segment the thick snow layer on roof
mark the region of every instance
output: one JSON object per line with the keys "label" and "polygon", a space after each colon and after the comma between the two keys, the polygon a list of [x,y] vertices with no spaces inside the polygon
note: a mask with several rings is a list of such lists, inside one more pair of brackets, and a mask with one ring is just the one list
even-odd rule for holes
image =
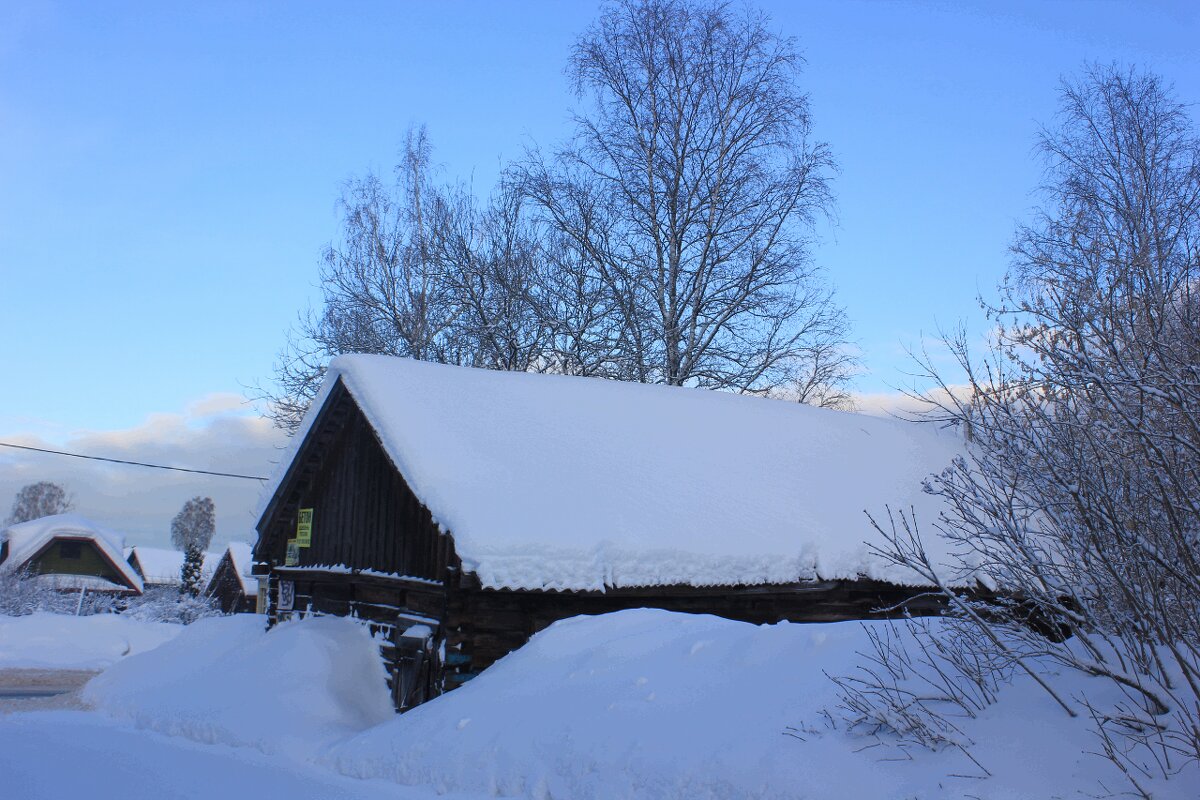
{"label": "thick snow layer on roof", "polygon": [[127,586],[106,579],[99,576],[51,573],[35,575],[34,580],[39,584],[59,590],[77,590],[86,589],[90,591],[129,591]]}
{"label": "thick snow layer on roof", "polygon": [[8,541],[8,554],[0,570],[21,568],[56,537],[90,539],[134,587],[141,591],[143,587],[142,580],[124,559],[124,536],[76,514],[59,514],[12,525],[0,532],[0,541]]}
{"label": "thick snow layer on roof", "polygon": [[[934,520],[942,502],[922,491],[922,478],[944,469],[963,446],[960,436],[916,424],[720,392],[561,376],[476,370],[380,356],[342,356],[330,363],[326,384],[291,447],[295,448],[339,376],[375,429],[391,459],[440,525],[453,534],[458,554],[487,588],[580,589],[678,584],[701,585],[784,583],[807,579],[874,578],[912,584],[916,577],[870,555],[865,541],[876,539],[863,510],[882,516],[885,506],[915,510],[919,520]],[[286,461],[266,491],[269,498],[282,478]]]}
{"label": "thick snow layer on roof", "polygon": [[[184,555],[182,551],[160,548],[147,547],[138,545],[131,549],[143,571],[146,583],[176,585],[180,583]],[[222,553],[205,552],[202,568],[202,576],[206,577],[211,575],[220,561]]]}

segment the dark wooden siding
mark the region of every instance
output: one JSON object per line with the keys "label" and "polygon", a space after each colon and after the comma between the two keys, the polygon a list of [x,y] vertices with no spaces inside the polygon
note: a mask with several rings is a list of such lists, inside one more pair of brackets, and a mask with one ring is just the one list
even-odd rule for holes
{"label": "dark wooden siding", "polygon": [[443,626],[447,642],[447,688],[453,688],[525,643],[529,637],[558,620],[580,615],[593,615],[634,608],[656,608],[679,612],[710,614],[757,624],[772,624],[778,622],[826,622],[940,614],[945,609],[942,600],[912,588],[863,579],[850,581],[817,581],[785,585],[705,587],[663,586],[590,592],[483,590],[474,575],[464,575],[458,587],[450,592]]}
{"label": "dark wooden siding", "polygon": [[219,607],[223,613],[237,613],[254,612],[256,608],[257,592],[248,595],[244,592],[242,583],[230,558],[226,551],[215,570],[206,590],[206,594],[216,599]]}
{"label": "dark wooden siding", "polygon": [[[331,390],[259,524],[259,540],[255,550],[256,574],[269,573],[268,612],[272,624],[301,614],[354,616],[365,621],[389,642],[382,650],[397,710],[407,708],[439,693],[442,687],[440,652],[436,646],[444,634],[441,624],[445,614],[447,577],[458,573],[459,564],[450,536],[439,531],[431,516],[393,464],[353,398],[339,380]],[[286,542],[296,534],[298,511],[303,508],[313,508],[312,546],[299,549],[299,565],[286,566]],[[293,611],[280,611],[278,601],[282,581],[294,588]],[[429,628],[429,636],[415,639],[404,634],[418,625]]]}
{"label": "dark wooden siding", "polygon": [[65,536],[55,538],[26,562],[30,571],[37,574],[49,574],[93,576],[105,579],[121,587],[121,592],[138,593],[136,588],[90,539]]}
{"label": "dark wooden siding", "polygon": [[256,558],[280,567],[285,563],[286,541],[295,536],[298,511],[302,508],[313,508],[312,546],[300,549],[299,566],[341,566],[441,581],[454,559],[450,539],[439,532],[428,510],[422,505],[388,457],[374,431],[345,388],[338,383],[298,453],[297,460],[260,525],[260,545]]}

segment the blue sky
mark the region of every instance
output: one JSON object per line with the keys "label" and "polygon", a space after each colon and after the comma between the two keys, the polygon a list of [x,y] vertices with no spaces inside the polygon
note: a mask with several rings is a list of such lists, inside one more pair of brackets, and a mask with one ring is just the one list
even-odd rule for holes
{"label": "blue sky", "polygon": [[[0,398],[0,435],[62,444],[96,432],[139,430],[154,414],[176,414],[199,432],[211,418],[187,411],[211,396],[223,398],[224,415],[252,413],[227,400],[271,376],[271,364],[295,315],[314,299],[319,251],[337,232],[335,202],[341,181],[370,167],[389,169],[408,124],[425,122],[447,177],[468,179],[487,193],[503,163],[534,143],[550,147],[566,135],[571,98],[563,71],[572,41],[598,12],[592,2],[267,3],[263,2],[15,2],[0,3],[0,288],[0,353],[6,376]],[[1200,3],[814,3],[758,2],[781,32],[795,36],[809,63],[801,80],[811,96],[815,137],[829,142],[843,169],[835,184],[840,218],[815,251],[848,309],[867,369],[856,388],[878,393],[905,381],[905,344],[964,317],[982,329],[974,297],[991,291],[1003,273],[1014,225],[1032,208],[1039,171],[1032,149],[1039,122],[1052,120],[1057,82],[1091,59],[1146,64],[1175,83],[1180,98],[1200,101]]]}

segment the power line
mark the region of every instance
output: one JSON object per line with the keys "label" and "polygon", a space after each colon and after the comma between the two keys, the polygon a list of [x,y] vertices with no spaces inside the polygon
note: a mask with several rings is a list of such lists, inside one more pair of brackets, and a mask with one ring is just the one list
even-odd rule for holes
{"label": "power line", "polygon": [[197,469],[184,468],[157,464],[94,456],[68,452],[0,442],[0,446],[24,450],[105,462],[182,472],[208,475],[213,476],[262,481],[267,481],[266,477],[236,474]]}

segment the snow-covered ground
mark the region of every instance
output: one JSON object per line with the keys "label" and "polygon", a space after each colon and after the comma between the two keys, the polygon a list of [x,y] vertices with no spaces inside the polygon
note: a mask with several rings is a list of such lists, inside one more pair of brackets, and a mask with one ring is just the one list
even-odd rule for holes
{"label": "snow-covered ground", "polygon": [[319,618],[280,626],[270,633],[264,632],[263,617],[249,614],[205,619],[189,625],[181,636],[142,656],[123,661],[91,681],[83,690],[83,699],[105,713],[145,728],[202,742],[248,747],[301,760],[315,759],[340,740],[390,720],[394,715],[377,646],[361,625],[339,618]]}
{"label": "snow-covered ground", "polygon": [[330,762],[347,774],[436,787],[535,798],[938,798],[945,797],[1016,798],[1076,796],[1080,789],[1100,794],[1097,778],[1122,786],[1110,764],[1084,752],[1097,746],[1082,719],[1070,719],[1028,680],[1015,682],[979,719],[961,721],[964,734],[978,743],[970,751],[991,774],[990,778],[957,750],[898,749],[832,724],[824,712],[837,706],[836,689],[824,673],[849,675],[862,660],[856,652],[870,650],[865,626],[859,623],[756,626],[715,617],[643,609],[561,621],[459,690],[334,747]]}
{"label": "snow-covered ground", "polygon": [[33,668],[91,670],[105,669],[128,656],[154,649],[183,631],[183,625],[140,621],[123,615],[105,614],[78,617],[40,612],[16,617],[0,616],[0,668]]}
{"label": "snow-covered ground", "polygon": [[[156,648],[122,658],[84,688],[83,699],[95,709],[0,715],[5,796],[29,798],[70,796],[206,798],[225,787],[260,796],[430,798],[434,797],[613,798],[1067,798],[1103,795],[1100,780],[1118,792],[1125,788],[1109,763],[1087,752],[1098,749],[1083,718],[1070,719],[1023,677],[1001,690],[999,703],[960,725],[985,773],[957,750],[896,749],[875,738],[847,731],[836,715],[836,690],[824,674],[851,673],[869,642],[860,624],[754,626],[713,617],[635,610],[558,622],[464,687],[399,717],[391,713],[374,642],[351,620],[325,618],[290,623],[264,633],[260,617],[242,616],[202,620]],[[1197,797],[1195,772],[1164,785],[1156,797],[1182,800]],[[1066,696],[1103,691],[1103,684],[1074,676],[1049,676]],[[43,618],[19,627],[0,619],[0,635],[21,629],[26,652],[33,646],[29,628],[67,623]],[[92,616],[69,624],[107,626],[113,622]]]}
{"label": "snow-covered ground", "polygon": [[[392,782],[354,780],[316,766],[268,757],[254,750],[216,745],[204,745],[139,729],[98,714],[75,711],[60,711],[0,716],[0,762],[3,766],[0,797],[24,800],[60,800],[64,798],[87,798],[91,800],[212,800],[216,798],[287,798],[291,800],[430,800],[437,796],[428,790],[399,788]],[[448,795],[440,800],[478,800],[478,796]]]}

